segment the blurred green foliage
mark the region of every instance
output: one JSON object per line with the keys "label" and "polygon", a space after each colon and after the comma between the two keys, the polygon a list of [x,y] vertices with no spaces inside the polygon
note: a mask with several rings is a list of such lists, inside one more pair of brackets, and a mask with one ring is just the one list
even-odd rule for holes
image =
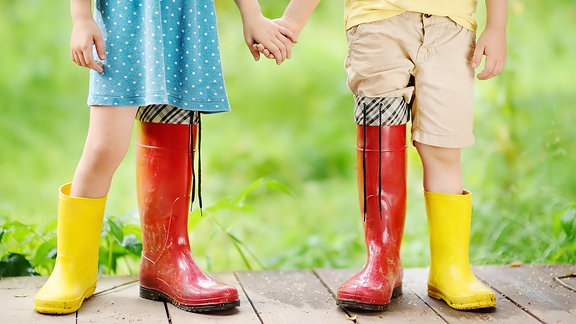
{"label": "blurred green foliage", "polygon": [[[229,113],[204,116],[202,140],[203,194],[206,206],[214,206],[207,221],[195,221],[191,229],[192,250],[199,263],[210,271],[255,268],[361,267],[365,256],[357,198],[354,167],[355,126],[352,117],[352,98],[346,86],[343,64],[346,48],[342,21],[343,1],[323,0],[293,50],[293,58],[279,66],[271,61],[254,62],[243,41],[240,17],[233,1],[216,0],[224,71],[233,111]],[[510,0],[508,64],[504,73],[493,80],[478,82],[476,101],[476,146],[463,152],[466,187],[473,193],[474,210],[471,257],[473,264],[519,262],[576,262],[573,221],[576,198],[576,140],[573,135],[575,93],[573,82],[576,48],[571,31],[576,30],[576,5],[575,1]],[[86,101],[88,73],[69,60],[68,45],[71,24],[67,2],[42,2],[26,0],[0,2],[0,192],[0,214],[4,231],[19,228],[18,237],[3,235],[0,259],[17,252],[25,255],[39,273],[47,274],[53,255],[57,186],[70,180],[81,152],[88,122]],[[101,256],[108,272],[136,272],[133,263],[117,263],[118,257],[134,261],[138,240],[133,153],[131,149],[114,178],[107,206],[107,215],[121,215],[119,223],[106,223]],[[408,211],[402,255],[406,267],[428,265],[428,236],[423,204],[420,161],[413,147],[409,148]],[[260,1],[265,15],[279,17],[288,0]],[[261,178],[272,179],[292,193],[264,186],[251,187]],[[242,197],[242,209],[225,205],[236,197]],[[484,7],[480,0],[478,18],[482,30]],[[32,225],[33,232],[22,229]],[[251,194],[242,196],[248,187]]]}

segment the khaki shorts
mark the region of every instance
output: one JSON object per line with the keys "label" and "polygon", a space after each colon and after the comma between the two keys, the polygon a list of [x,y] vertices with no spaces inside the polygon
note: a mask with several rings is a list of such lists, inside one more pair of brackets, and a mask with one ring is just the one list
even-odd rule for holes
{"label": "khaki shorts", "polygon": [[[475,44],[475,33],[457,24],[447,17],[433,16],[412,12],[405,13],[383,20],[359,25],[347,31],[348,51],[345,64],[348,77],[348,85],[355,96],[356,108],[356,120],[359,125],[364,119],[358,111],[359,106],[370,106],[365,102],[388,102],[379,109],[412,109],[412,140],[428,145],[453,148],[460,148],[472,145],[474,141],[473,130],[473,109],[474,71],[471,64],[471,60]],[[380,114],[409,116],[405,113],[381,112]],[[407,122],[408,116],[404,122],[400,117],[395,123]],[[397,101],[404,102],[397,105],[389,104]]]}

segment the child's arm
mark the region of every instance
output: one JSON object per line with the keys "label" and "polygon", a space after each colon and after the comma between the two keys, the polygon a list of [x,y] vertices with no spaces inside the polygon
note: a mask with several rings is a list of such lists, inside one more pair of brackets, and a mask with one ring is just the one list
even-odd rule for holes
{"label": "child's arm", "polygon": [[507,45],[506,36],[507,14],[507,0],[486,0],[487,17],[486,22],[486,27],[478,39],[472,60],[474,69],[481,64],[482,56],[486,56],[485,65],[483,71],[476,76],[479,80],[485,80],[497,75],[502,71],[506,62],[506,55]]}
{"label": "child's arm", "polygon": [[321,0],[291,0],[286,9],[282,17],[278,19],[273,20],[278,24],[290,30],[293,34],[292,40],[296,42],[299,35],[301,31],[309,20],[313,12]]}
{"label": "child's arm", "polygon": [[91,11],[91,0],[71,0],[71,14],[73,26],[70,44],[72,60],[78,65],[92,69],[99,72],[103,72],[102,63],[94,61],[92,46],[95,45],[98,56],[101,60],[105,60],[105,47],[101,32],[93,19]]}
{"label": "child's arm", "polygon": [[292,39],[293,35],[288,29],[274,23],[262,15],[259,4],[257,0],[235,0],[240,11],[243,23],[245,41],[255,60],[259,60],[260,52],[255,48],[254,44],[261,44],[270,51],[278,64],[282,63],[285,59],[291,56],[290,49],[293,44]]}

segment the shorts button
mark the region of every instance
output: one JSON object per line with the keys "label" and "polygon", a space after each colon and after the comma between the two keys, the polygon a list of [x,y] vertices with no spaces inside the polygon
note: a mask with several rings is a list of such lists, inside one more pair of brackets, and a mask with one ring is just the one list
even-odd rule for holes
{"label": "shorts button", "polygon": [[429,18],[433,15],[429,14],[424,14],[425,19],[426,18]]}

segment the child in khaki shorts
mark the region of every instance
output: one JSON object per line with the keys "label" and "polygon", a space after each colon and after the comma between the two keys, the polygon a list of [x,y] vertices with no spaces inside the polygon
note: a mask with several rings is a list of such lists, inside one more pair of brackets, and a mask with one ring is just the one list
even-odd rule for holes
{"label": "child in khaki shorts", "polygon": [[[486,27],[476,43],[474,14],[477,0],[347,0],[345,19],[348,47],[345,65],[348,77],[348,84],[355,97],[355,119],[357,126],[357,179],[368,260],[362,270],[342,284],[337,295],[337,304],[343,307],[375,311],[385,309],[392,298],[402,294],[402,268],[400,258],[400,248],[404,225],[406,205],[406,124],[412,115],[412,140],[422,160],[424,193],[430,233],[431,262],[428,283],[428,296],[444,300],[455,309],[476,309],[496,306],[495,294],[478,280],[471,271],[468,258],[471,217],[471,194],[463,188],[460,158],[461,149],[473,144],[473,104],[474,70],[485,55],[485,66],[477,79],[488,79],[500,73],[505,63],[506,45],[507,0],[486,0],[487,16]],[[278,24],[289,29],[297,36],[320,0],[291,0],[282,18],[275,20]],[[271,58],[264,46],[258,46],[259,50]]]}

